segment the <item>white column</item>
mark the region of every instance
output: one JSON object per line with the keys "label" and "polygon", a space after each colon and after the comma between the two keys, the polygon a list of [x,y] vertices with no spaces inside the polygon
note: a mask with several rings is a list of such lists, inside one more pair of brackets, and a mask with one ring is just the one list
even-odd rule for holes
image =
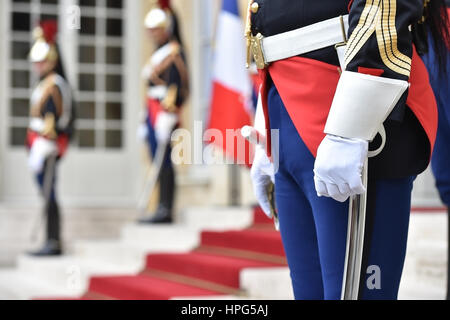
{"label": "white column", "polygon": [[141,67],[142,42],[143,22],[140,17],[142,16],[142,1],[124,1],[124,18],[123,22],[124,30],[124,46],[123,53],[124,59],[123,63],[124,77],[123,82],[124,86],[123,107],[123,138],[125,151],[129,162],[127,168],[136,168],[130,172],[130,178],[133,189],[132,195],[137,199],[142,180],[144,174],[140,159],[141,144],[136,138],[136,129],[140,122],[139,112],[142,108],[143,102],[141,91]]}
{"label": "white column", "polygon": [[8,56],[10,52],[9,32],[10,20],[10,0],[5,1],[0,1],[0,46],[3,50],[0,50],[0,201],[3,201],[3,191],[6,183],[3,179],[4,161],[4,156],[6,153],[8,144],[7,137],[8,137],[7,130],[8,102],[8,92],[9,72],[7,68],[8,64]]}
{"label": "white column", "polygon": [[68,23],[71,19],[77,19],[74,15],[77,13],[69,10],[76,8],[78,1],[76,0],[60,0],[59,15],[59,22],[58,43],[60,47],[62,58],[69,82],[74,90],[76,90],[78,85],[77,77],[78,45],[78,30],[69,26]]}

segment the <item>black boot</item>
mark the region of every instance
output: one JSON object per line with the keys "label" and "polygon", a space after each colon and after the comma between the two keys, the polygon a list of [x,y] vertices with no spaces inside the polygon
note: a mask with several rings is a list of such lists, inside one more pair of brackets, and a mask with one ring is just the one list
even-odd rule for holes
{"label": "black boot", "polygon": [[62,255],[62,247],[60,239],[60,217],[59,208],[57,202],[53,200],[48,203],[46,207],[47,223],[47,238],[46,242],[43,247],[39,250],[35,252],[30,253],[30,255],[38,257],[53,256],[57,256]]}
{"label": "black boot", "polygon": [[172,166],[170,165],[164,167],[161,172],[160,177],[160,196],[159,205],[155,213],[151,218],[147,218],[139,220],[139,223],[144,224],[165,224],[173,222],[173,212],[175,192],[175,172]]}
{"label": "black boot", "polygon": [[29,253],[31,256],[38,257],[42,257],[61,256],[62,254],[62,250],[61,246],[60,241],[52,240],[47,240],[47,241],[44,246],[40,249],[38,251]]}

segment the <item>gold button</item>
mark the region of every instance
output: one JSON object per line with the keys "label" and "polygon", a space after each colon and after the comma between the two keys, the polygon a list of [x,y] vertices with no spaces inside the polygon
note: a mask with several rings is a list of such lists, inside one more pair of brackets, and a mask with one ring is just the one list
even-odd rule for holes
{"label": "gold button", "polygon": [[252,13],[257,13],[259,9],[259,4],[257,2],[253,2],[251,6],[251,9]]}

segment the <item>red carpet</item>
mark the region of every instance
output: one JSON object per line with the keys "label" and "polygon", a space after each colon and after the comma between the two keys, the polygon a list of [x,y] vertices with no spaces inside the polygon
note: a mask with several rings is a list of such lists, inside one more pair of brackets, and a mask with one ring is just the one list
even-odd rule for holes
{"label": "red carpet", "polygon": [[90,282],[89,293],[85,296],[97,299],[107,299],[130,300],[166,300],[178,296],[200,296],[217,295],[220,293],[190,286],[171,281],[164,280],[147,276],[140,275],[136,276],[110,277],[93,277]]}
{"label": "red carpet", "polygon": [[203,246],[208,246],[229,248],[249,251],[273,255],[282,257],[285,255],[281,240],[280,233],[273,231],[246,230],[244,231],[235,231],[219,233],[215,232],[203,232],[201,238],[201,242]]}
{"label": "red carpet", "polygon": [[[138,276],[91,277],[88,292],[80,299],[99,300],[111,299],[124,300],[166,300],[177,297],[193,297],[229,295],[240,295],[240,272],[246,268],[257,268],[285,266],[286,262],[280,235],[274,229],[272,221],[268,219],[260,209],[255,209],[254,216],[254,225],[247,230],[223,232],[203,232],[201,236],[201,245],[192,252],[181,254],[151,254],[147,256],[145,269]],[[68,299],[53,299],[57,300],[70,300]]]}
{"label": "red carpet", "polygon": [[177,274],[195,279],[199,279],[232,288],[239,289],[239,277],[240,271],[244,268],[271,267],[277,265],[264,262],[225,256],[216,254],[209,254],[194,252],[187,254],[172,254],[150,255],[147,258],[147,269],[162,271],[174,274]]}

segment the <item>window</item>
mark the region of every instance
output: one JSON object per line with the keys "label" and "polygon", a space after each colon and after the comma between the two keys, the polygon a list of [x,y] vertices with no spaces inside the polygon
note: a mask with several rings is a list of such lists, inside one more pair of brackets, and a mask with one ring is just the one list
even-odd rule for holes
{"label": "window", "polygon": [[[123,134],[124,130],[123,111],[124,97],[123,93],[124,85],[123,81],[124,5],[124,0],[74,0],[75,4],[79,4],[81,11],[81,27],[76,38],[77,46],[73,61],[63,61],[76,66],[76,83],[71,83],[72,88],[76,88],[74,95],[76,102],[77,124],[77,133],[75,137],[75,145],[82,149],[121,149],[123,145]],[[23,147],[25,140],[28,123],[29,101],[32,91],[38,79],[31,71],[28,56],[33,41],[32,34],[33,29],[41,19],[59,19],[60,28],[64,26],[64,17],[58,16],[62,11],[63,0],[10,0],[11,14],[10,34],[9,71],[9,115],[8,128],[10,140],[9,144],[14,147]]]}
{"label": "window", "polygon": [[77,144],[80,148],[89,148],[118,149],[123,147],[123,69],[122,65],[123,49],[123,0],[79,0],[81,12],[81,28],[79,32],[78,61],[78,81],[77,104],[78,116],[77,125],[78,129]]}

